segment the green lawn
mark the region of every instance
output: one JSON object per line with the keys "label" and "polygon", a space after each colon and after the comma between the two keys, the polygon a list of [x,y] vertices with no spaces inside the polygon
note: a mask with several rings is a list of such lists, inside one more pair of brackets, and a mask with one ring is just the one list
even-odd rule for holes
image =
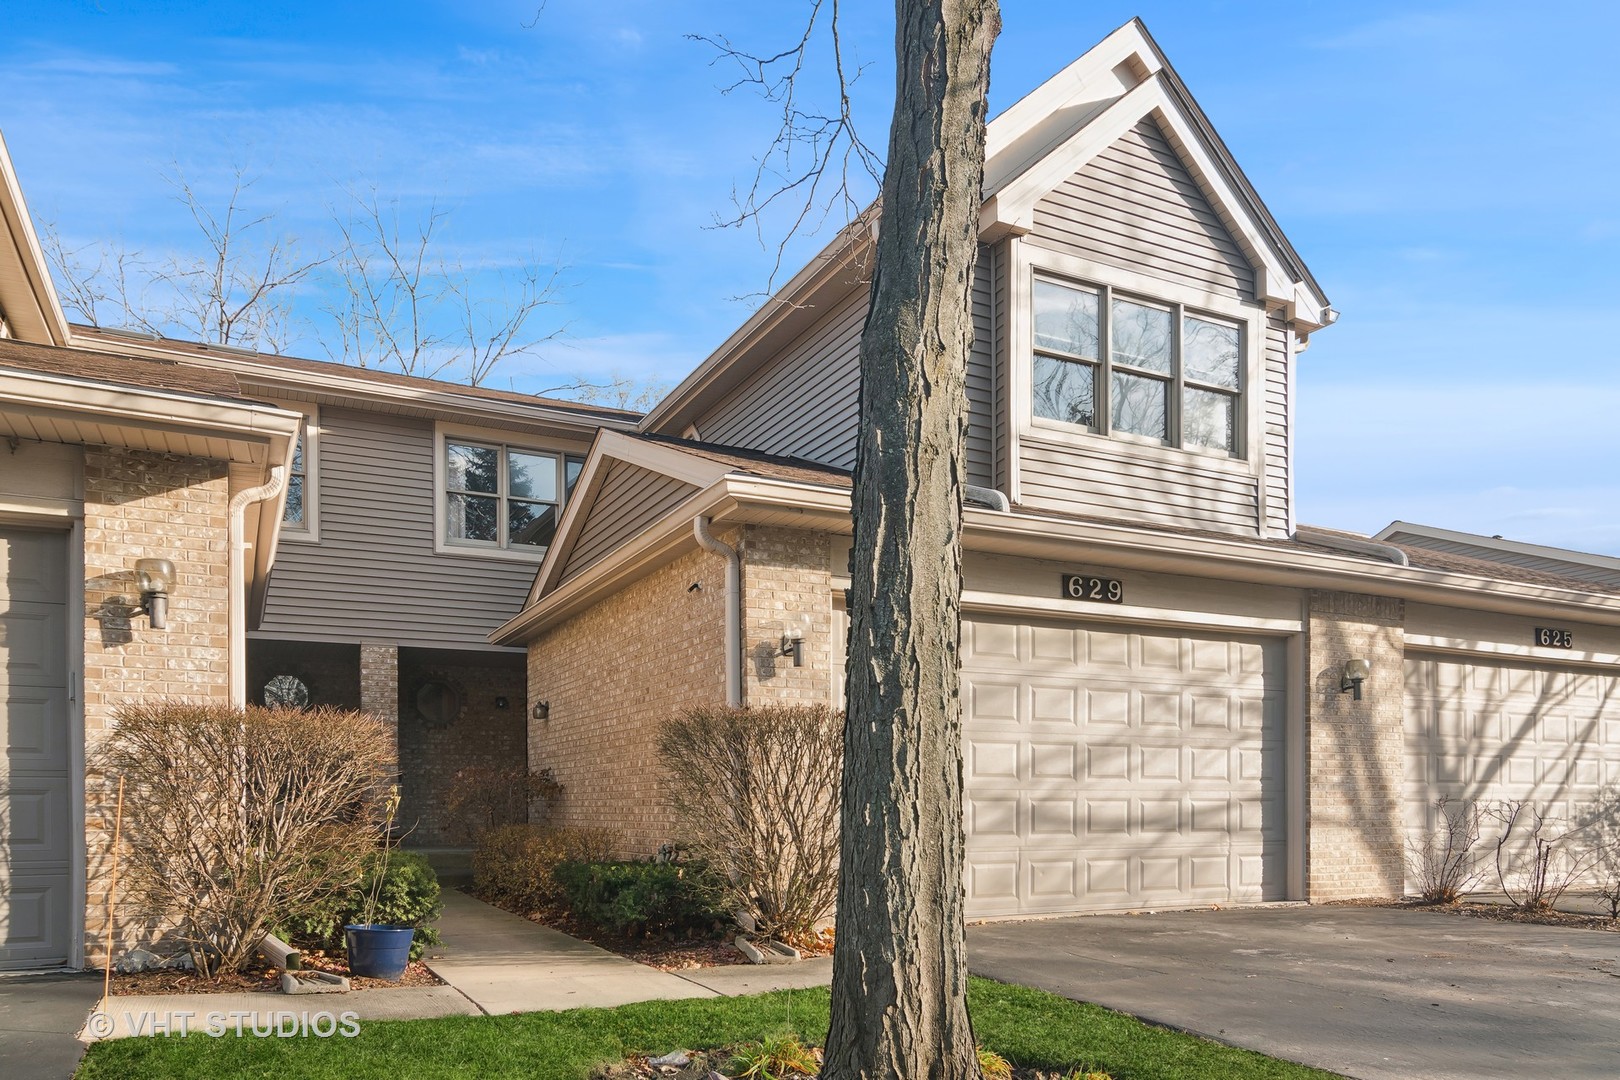
{"label": "green lawn", "polygon": [[[76,1076],[78,1080],[158,1078],[221,1080],[252,1077],[348,1080],[459,1077],[482,1080],[584,1080],[593,1065],[620,1059],[626,1053],[712,1048],[794,1031],[808,1043],[821,1044],[828,1024],[828,991],[821,989],[745,997],[644,1003],[612,1009],[581,1009],[568,1012],[365,1023],[355,1038],[172,1037],[124,1039],[92,1045]],[[1106,1071],[1119,1080],[1326,1080],[1334,1075],[1144,1024],[1126,1016],[1029,989],[975,979],[970,986],[970,1009],[980,1043],[1018,1065],[1056,1069],[1085,1065]]]}

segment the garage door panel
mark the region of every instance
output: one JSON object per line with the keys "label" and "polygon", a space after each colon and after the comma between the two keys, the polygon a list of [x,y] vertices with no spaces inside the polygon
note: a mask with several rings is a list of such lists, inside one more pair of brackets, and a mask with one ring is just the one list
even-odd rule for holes
{"label": "garage door panel", "polygon": [[73,816],[70,803],[70,715],[67,697],[66,541],[62,533],[0,529],[0,969],[66,962],[68,950]]}
{"label": "garage door panel", "polygon": [[[1069,628],[988,620],[964,625],[964,673],[967,745],[970,915],[1043,913],[1277,898],[1283,895],[1285,831],[1281,785],[1285,709],[1280,642],[1089,627]],[[1016,859],[1018,871],[1009,878],[1008,859]]]}
{"label": "garage door panel", "polygon": [[[1614,677],[1598,672],[1541,665],[1515,665],[1427,657],[1407,662],[1405,822],[1409,837],[1419,842],[1439,824],[1432,804],[1440,797],[1481,804],[1523,799],[1548,812],[1556,829],[1577,818],[1608,784],[1620,784],[1620,704],[1613,696]],[[1500,826],[1487,821],[1479,845],[1488,861]],[[1435,724],[1423,723],[1429,715],[1439,718]]]}

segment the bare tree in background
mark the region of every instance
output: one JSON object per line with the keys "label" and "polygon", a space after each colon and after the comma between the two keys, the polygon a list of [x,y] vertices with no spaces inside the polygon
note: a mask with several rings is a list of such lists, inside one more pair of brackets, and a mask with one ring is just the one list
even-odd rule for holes
{"label": "bare tree in background", "polygon": [[497,274],[497,287],[477,286],[464,266],[441,253],[447,212],[433,204],[413,226],[402,225],[398,206],[385,207],[373,191],[364,197],[353,195],[354,213],[336,221],[342,241],[335,266],[339,287],[336,301],[326,306],[336,338],[322,341],[330,356],[361,367],[384,368],[432,379],[450,373],[473,385],[481,385],[503,360],[531,353],[560,335],[561,326],[537,333],[534,318],[543,309],[558,304],[563,268],[526,263],[510,272]]}
{"label": "bare tree in background", "polygon": [[[980,1075],[966,1005],[959,640],[963,465],[966,425],[965,370],[973,335],[969,303],[981,199],[990,54],[1000,23],[997,0],[896,0],[897,90],[879,207],[869,309],[861,341],[860,433],[852,500],[854,514],[838,919],[830,1025],[823,1077],[966,1079]],[[802,128],[791,88],[802,73],[803,43],[796,49],[764,59],[755,83],[783,107],[784,124],[773,149],[785,158]],[[781,192],[824,192],[820,178],[841,162],[835,142],[811,140],[810,183],[787,176]],[[841,64],[837,129],[842,139],[850,107]],[[773,195],[743,200],[744,217],[756,222]],[[828,0],[836,44],[837,0]],[[834,182],[848,192],[847,166]],[[786,64],[779,79],[770,76],[771,63]],[[812,0],[812,24],[825,5]]]}
{"label": "bare tree in background", "polygon": [[273,213],[248,211],[245,198],[255,181],[237,166],[223,207],[213,208],[177,168],[166,178],[202,236],[203,255],[175,255],[156,263],[113,242],[68,249],[54,225],[43,228],[42,244],[58,280],[65,309],[93,326],[120,325],[159,335],[280,352],[293,336],[291,302],[294,289],[327,260],[326,254],[309,260],[299,256],[296,240],[275,228]]}

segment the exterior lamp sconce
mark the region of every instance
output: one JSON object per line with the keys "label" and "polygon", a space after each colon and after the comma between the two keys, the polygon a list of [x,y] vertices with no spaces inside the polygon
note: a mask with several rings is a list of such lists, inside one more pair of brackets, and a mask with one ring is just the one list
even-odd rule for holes
{"label": "exterior lamp sconce", "polygon": [[173,588],[175,580],[175,567],[171,560],[159,558],[144,558],[136,561],[135,566],[136,585],[141,597],[140,612],[148,616],[151,629],[165,630],[169,594]]}
{"label": "exterior lamp sconce", "polygon": [[1343,670],[1340,691],[1352,693],[1352,701],[1362,701],[1362,683],[1370,677],[1370,664],[1364,659],[1353,659],[1346,662]]}
{"label": "exterior lamp sconce", "polygon": [[533,719],[544,721],[549,720],[550,712],[549,700],[540,700],[535,703],[532,712]]}
{"label": "exterior lamp sconce", "polygon": [[780,645],[780,655],[785,657],[792,656],[794,667],[802,667],[803,630],[797,627],[790,627],[781,634]]}

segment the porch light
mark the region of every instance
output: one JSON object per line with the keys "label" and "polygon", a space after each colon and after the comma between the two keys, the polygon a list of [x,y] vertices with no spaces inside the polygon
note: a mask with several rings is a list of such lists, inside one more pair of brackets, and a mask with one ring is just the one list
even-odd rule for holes
{"label": "porch light", "polygon": [[1370,677],[1370,663],[1364,659],[1351,659],[1345,663],[1341,681],[1340,692],[1351,692],[1353,701],[1362,701],[1362,686],[1364,681]]}
{"label": "porch light", "polygon": [[550,710],[549,701],[545,700],[537,700],[534,705],[532,712],[533,718],[542,721],[549,720]]}
{"label": "porch light", "polygon": [[165,630],[168,597],[173,588],[175,580],[175,567],[171,560],[159,558],[143,558],[136,561],[135,566],[136,585],[141,597],[140,611],[148,616],[151,629]]}

